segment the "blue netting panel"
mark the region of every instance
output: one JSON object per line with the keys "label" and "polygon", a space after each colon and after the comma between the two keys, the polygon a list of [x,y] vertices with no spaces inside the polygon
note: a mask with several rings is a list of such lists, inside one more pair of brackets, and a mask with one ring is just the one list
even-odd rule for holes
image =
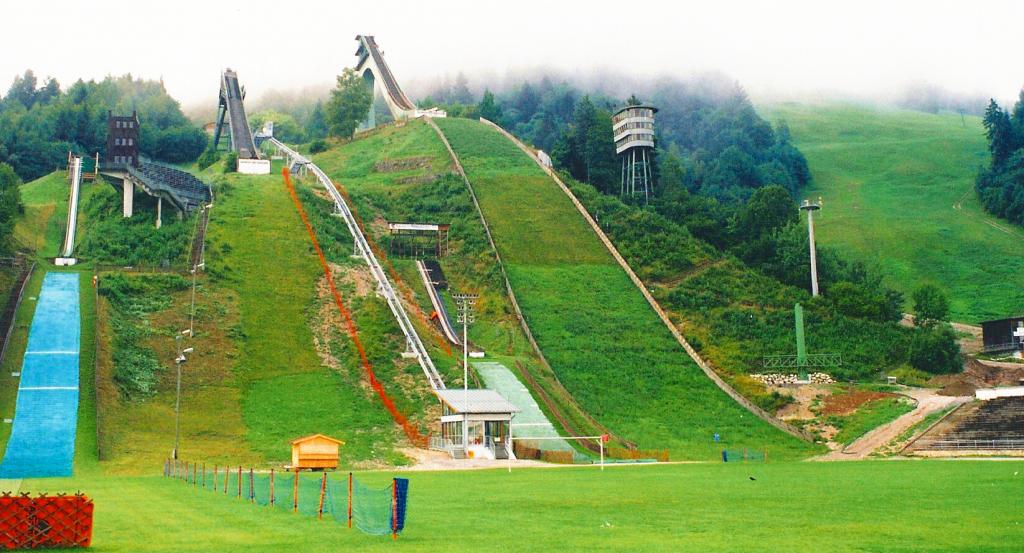
{"label": "blue netting panel", "polygon": [[79,392],[80,321],[79,300],[79,275],[75,273],[46,273],[29,333],[16,403],[13,427],[0,468],[0,478],[25,478],[70,476],[72,472]]}

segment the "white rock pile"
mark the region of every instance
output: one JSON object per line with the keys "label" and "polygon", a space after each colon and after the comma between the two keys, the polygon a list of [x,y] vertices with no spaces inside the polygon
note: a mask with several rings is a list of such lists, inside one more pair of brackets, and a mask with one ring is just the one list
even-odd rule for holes
{"label": "white rock pile", "polygon": [[[794,374],[765,373],[763,374],[753,374],[749,376],[754,379],[769,387],[778,386],[794,385],[799,384],[798,375]],[[831,376],[825,373],[815,372],[808,375],[810,383],[817,384],[831,384],[835,382]]]}

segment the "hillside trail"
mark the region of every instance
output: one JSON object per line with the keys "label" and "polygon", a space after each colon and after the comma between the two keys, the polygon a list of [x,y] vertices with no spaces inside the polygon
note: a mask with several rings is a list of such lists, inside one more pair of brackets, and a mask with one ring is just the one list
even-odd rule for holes
{"label": "hillside trail", "polygon": [[905,431],[925,418],[932,413],[953,405],[970,401],[972,397],[948,396],[937,395],[937,389],[917,389],[908,391],[904,394],[917,401],[917,406],[911,411],[886,424],[872,430],[845,447],[815,458],[814,460],[825,461],[860,460],[867,458],[870,454],[902,435]]}
{"label": "hillside trail", "polygon": [[[955,331],[965,335],[958,340],[963,352],[967,354],[976,354],[981,352],[982,348],[982,329],[980,326],[954,322],[950,322],[950,324]],[[915,327],[915,315],[908,313],[904,313],[902,318],[900,324],[906,327]]]}
{"label": "hillside trail", "polygon": [[[999,224],[988,218],[983,216],[980,216],[975,218],[977,218],[987,225],[1003,233],[1016,237],[1024,237],[1017,229]],[[963,212],[962,207],[963,201],[974,191],[973,188],[966,191],[951,207],[958,212]]]}

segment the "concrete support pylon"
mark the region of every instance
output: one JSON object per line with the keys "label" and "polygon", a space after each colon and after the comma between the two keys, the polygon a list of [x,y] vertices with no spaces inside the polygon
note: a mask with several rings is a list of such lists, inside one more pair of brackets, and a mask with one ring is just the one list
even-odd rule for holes
{"label": "concrete support pylon", "polygon": [[157,211],[156,226],[157,229],[161,228],[162,224],[162,198],[158,197]]}
{"label": "concrete support pylon", "polygon": [[130,179],[125,178],[123,182],[123,217],[128,218],[132,217],[133,213],[134,186]]}

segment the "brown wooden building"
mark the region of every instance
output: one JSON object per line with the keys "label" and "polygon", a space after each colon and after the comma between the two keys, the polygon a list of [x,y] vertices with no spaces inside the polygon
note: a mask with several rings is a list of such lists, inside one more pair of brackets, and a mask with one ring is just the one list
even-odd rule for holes
{"label": "brown wooden building", "polygon": [[122,167],[128,166],[139,167],[139,123],[137,112],[133,111],[131,116],[114,116],[112,111],[108,111],[108,126],[106,150],[106,155],[104,161],[104,165]]}
{"label": "brown wooden building", "polygon": [[291,469],[333,469],[338,467],[340,455],[339,450],[340,446],[345,445],[343,441],[320,434],[315,434],[291,440],[292,454]]}

